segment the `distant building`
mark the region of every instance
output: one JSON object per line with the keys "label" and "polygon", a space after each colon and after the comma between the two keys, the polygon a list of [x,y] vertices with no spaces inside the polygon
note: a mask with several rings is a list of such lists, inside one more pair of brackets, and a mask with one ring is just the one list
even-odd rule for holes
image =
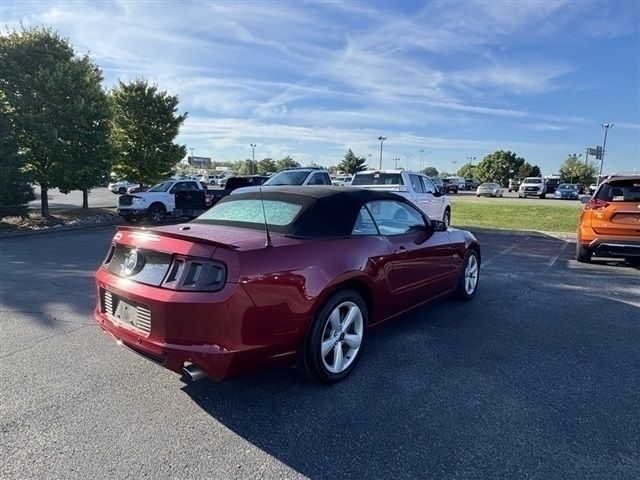
{"label": "distant building", "polygon": [[210,157],[206,157],[188,156],[187,159],[187,163],[192,166],[199,168],[207,168],[211,167],[212,161]]}

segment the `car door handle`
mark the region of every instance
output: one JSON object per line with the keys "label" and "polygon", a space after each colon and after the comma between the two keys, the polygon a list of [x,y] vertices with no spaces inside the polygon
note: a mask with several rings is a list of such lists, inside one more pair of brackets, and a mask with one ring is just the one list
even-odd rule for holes
{"label": "car door handle", "polygon": [[399,257],[402,258],[406,257],[407,253],[407,251],[406,247],[402,246],[400,246],[395,250],[394,254]]}

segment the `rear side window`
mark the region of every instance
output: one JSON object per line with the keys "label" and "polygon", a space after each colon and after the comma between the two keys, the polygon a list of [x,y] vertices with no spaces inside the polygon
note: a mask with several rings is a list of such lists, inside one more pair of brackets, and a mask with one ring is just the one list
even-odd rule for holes
{"label": "rear side window", "polygon": [[640,202],[640,179],[630,179],[626,180],[616,180],[609,183],[604,183],[599,190],[596,197],[601,200],[609,202]]}
{"label": "rear side window", "polygon": [[401,174],[399,173],[389,173],[376,172],[372,173],[359,173],[355,175],[351,184],[352,186],[365,185],[404,185]]}
{"label": "rear side window", "polygon": [[420,179],[423,185],[423,190],[425,193],[429,193],[434,194],[436,190],[436,188],[432,182],[426,177],[420,175]]}
{"label": "rear side window", "polygon": [[420,180],[420,177],[417,175],[410,174],[409,177],[411,183],[412,189],[416,192],[420,193],[424,193],[423,185]]}
{"label": "rear side window", "polygon": [[378,233],[375,223],[368,210],[364,205],[360,211],[353,229],[352,235],[377,235]]}

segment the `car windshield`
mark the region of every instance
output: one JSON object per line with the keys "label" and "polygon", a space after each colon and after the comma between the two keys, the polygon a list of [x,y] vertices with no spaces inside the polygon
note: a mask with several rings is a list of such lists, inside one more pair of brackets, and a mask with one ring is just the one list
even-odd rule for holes
{"label": "car windshield", "polygon": [[597,194],[598,199],[609,202],[640,202],[640,178],[634,179],[626,179],[616,180],[603,184]]}
{"label": "car windshield", "polygon": [[174,182],[170,181],[165,181],[157,184],[152,187],[147,191],[149,192],[166,192],[170,189]]}
{"label": "car windshield", "polygon": [[209,221],[206,223],[218,223],[226,225],[239,224],[256,224],[262,226],[266,215],[267,223],[274,226],[283,226],[290,225],[302,209],[302,205],[300,204],[278,200],[264,200],[248,198],[218,203],[199,217],[197,221]]}
{"label": "car windshield", "polygon": [[483,188],[496,188],[497,186],[497,184],[493,183],[484,183],[480,186]]}
{"label": "car windshield", "polygon": [[365,185],[402,185],[404,184],[400,173],[366,172],[368,173],[357,173],[351,183],[352,186]]}
{"label": "car windshield", "polygon": [[284,171],[277,174],[272,177],[263,184],[272,186],[283,185],[302,185],[306,179],[309,174],[309,171],[302,170],[298,171],[293,170],[291,171]]}
{"label": "car windshield", "polygon": [[523,183],[538,184],[542,183],[542,179],[540,178],[526,178],[523,182]]}
{"label": "car windshield", "polygon": [[558,190],[577,190],[577,185],[571,184],[561,184],[560,186],[559,184]]}

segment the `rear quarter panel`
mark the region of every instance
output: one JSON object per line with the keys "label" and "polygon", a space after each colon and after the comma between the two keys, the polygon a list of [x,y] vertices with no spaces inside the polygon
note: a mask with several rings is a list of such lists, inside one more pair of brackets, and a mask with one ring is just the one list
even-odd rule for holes
{"label": "rear quarter panel", "polygon": [[384,238],[375,236],[307,241],[303,240],[279,239],[272,248],[238,252],[241,272],[239,281],[260,310],[264,320],[264,334],[277,343],[285,342],[296,348],[306,333],[316,311],[329,296],[346,282],[357,281],[367,286],[371,293],[370,299],[372,315],[370,323],[389,314],[392,308],[386,273],[389,259],[389,248]]}

